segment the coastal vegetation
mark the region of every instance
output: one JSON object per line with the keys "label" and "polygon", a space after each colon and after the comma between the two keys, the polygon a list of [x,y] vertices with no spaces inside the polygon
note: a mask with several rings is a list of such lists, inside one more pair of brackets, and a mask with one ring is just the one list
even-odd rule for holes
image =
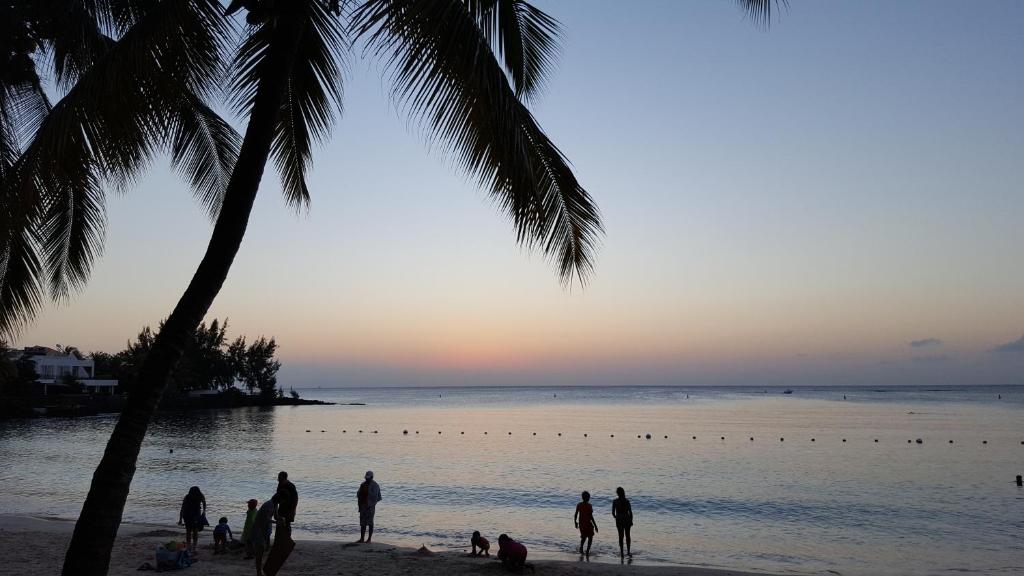
{"label": "coastal vegetation", "polygon": [[[230,341],[227,334],[228,323],[214,319],[208,325],[203,321],[188,338],[180,361],[169,374],[168,385],[160,404],[161,408],[176,409],[299,403],[299,394],[292,389],[287,396],[277,382],[277,373],[281,366],[277,356],[277,341],[261,336],[249,342],[241,335]],[[56,346],[61,355],[72,354],[81,359],[88,358],[94,362],[94,378],[117,380],[116,395],[85,395],[82,383],[69,374],[60,377],[45,396],[31,356],[9,348],[0,340],[0,396],[6,408],[0,411],[0,417],[18,417],[38,415],[71,415],[121,411],[124,396],[140,385],[139,371],[152,347],[160,328],[155,331],[147,326],[120,351],[113,353],[98,350],[85,355],[73,346]]]}

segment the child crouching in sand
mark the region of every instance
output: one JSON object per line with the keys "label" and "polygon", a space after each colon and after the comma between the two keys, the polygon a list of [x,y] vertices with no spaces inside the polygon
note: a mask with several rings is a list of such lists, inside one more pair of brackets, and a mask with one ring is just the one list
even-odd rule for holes
{"label": "child crouching in sand", "polygon": [[528,552],[526,547],[522,544],[512,539],[505,534],[501,534],[498,539],[499,549],[497,556],[506,568],[516,570],[520,570],[524,567]]}
{"label": "child crouching in sand", "polygon": [[218,524],[214,529],[213,533],[214,541],[214,552],[215,554],[227,551],[227,546],[228,536],[233,541],[233,534],[228,524],[228,519],[225,517],[221,517]]}
{"label": "child crouching in sand", "polygon": [[[471,538],[471,545],[472,549],[471,553],[473,556],[477,556],[481,554],[489,556],[489,542],[486,538],[482,537],[479,531],[474,531]],[[479,553],[477,550],[479,548]]]}

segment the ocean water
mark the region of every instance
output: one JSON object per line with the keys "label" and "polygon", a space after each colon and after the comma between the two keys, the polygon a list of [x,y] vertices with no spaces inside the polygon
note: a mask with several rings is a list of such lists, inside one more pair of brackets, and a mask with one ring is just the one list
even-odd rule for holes
{"label": "ocean water", "polygon": [[[777,388],[472,388],[299,390],[304,397],[334,401],[339,405],[228,410],[158,416],[145,443],[124,520],[175,524],[179,503],[190,485],[199,485],[206,495],[211,519],[224,515],[240,531],[247,499],[272,496],[278,470],[288,470],[299,491],[298,536],[351,542],[359,536],[354,494],[366,469],[374,470],[384,498],[377,510],[375,539],[437,549],[465,549],[473,529],[494,540],[503,531],[528,544],[531,556],[575,560],[579,540],[571,519],[581,490],[591,491],[599,529],[589,562],[619,562],[617,540],[610,508],[616,486],[622,486],[634,505],[633,563],[696,565],[800,574],[1024,574],[1024,490],[1014,485],[1014,475],[1024,473],[1024,386],[999,387],[797,388],[790,395]],[[0,422],[0,511],[76,517],[115,417]]]}

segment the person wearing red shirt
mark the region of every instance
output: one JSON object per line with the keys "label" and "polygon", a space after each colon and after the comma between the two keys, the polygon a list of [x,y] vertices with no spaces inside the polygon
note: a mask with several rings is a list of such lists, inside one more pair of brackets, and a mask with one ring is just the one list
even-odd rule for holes
{"label": "person wearing red shirt", "polygon": [[[594,535],[598,530],[596,522],[594,518],[592,505],[589,503],[590,494],[587,490],[582,493],[582,502],[577,504],[574,516],[574,523],[580,532],[581,541],[579,553],[589,555]],[[584,552],[584,543],[586,543],[586,552]]]}

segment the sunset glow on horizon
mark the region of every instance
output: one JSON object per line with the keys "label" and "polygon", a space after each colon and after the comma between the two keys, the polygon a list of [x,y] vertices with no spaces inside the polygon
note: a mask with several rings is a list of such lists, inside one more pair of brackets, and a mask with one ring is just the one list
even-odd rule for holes
{"label": "sunset glow on horizon", "polygon": [[[310,175],[311,208],[297,215],[284,205],[275,173],[268,170],[239,256],[207,319],[230,319],[229,336],[274,336],[279,343],[284,387],[458,384],[1024,384],[1024,324],[1024,225],[1024,89],[1021,3],[793,3],[766,32],[746,21],[733,3],[652,2],[641,11],[629,3],[539,2],[567,31],[563,56],[535,115],[598,202],[606,228],[593,278],[586,287],[560,285],[555,268],[539,254],[516,246],[512,226],[498,215],[490,200],[395,114],[376,64],[357,59],[348,72],[345,114],[329,142],[316,153]],[[118,351],[146,325],[154,326],[169,313],[191,277],[209,238],[210,223],[183,183],[159,161],[135,187],[109,198],[106,248],[85,290],[64,304],[49,306],[13,345],[72,344],[85,351]]]}

